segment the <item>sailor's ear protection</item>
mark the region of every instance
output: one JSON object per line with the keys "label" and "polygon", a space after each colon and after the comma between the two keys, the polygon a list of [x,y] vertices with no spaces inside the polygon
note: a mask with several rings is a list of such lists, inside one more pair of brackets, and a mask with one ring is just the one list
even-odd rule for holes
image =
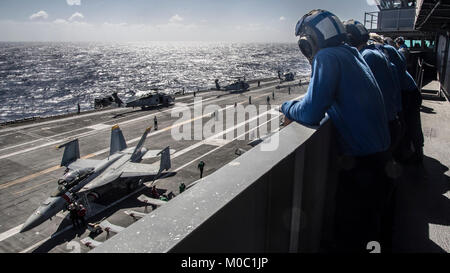
{"label": "sailor's ear protection", "polygon": [[349,33],[347,33],[347,42],[352,46],[356,47],[357,45],[357,43],[355,38],[353,34]]}
{"label": "sailor's ear protection", "polygon": [[298,45],[303,55],[308,59],[312,59],[314,55],[314,43],[310,36],[308,35],[304,36],[301,36],[299,40],[298,41]]}

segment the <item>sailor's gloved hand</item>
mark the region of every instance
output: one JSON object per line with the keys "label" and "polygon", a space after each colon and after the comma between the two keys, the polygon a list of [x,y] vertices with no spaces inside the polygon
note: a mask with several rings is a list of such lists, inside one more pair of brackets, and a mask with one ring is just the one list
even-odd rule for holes
{"label": "sailor's gloved hand", "polygon": [[293,120],[291,120],[285,116],[284,115],[284,120],[282,125],[285,126],[289,125],[292,121]]}
{"label": "sailor's gloved hand", "polygon": [[289,114],[289,109],[292,105],[295,102],[293,101],[287,101],[289,102],[284,102],[280,108],[279,109],[280,112],[284,114],[284,117],[282,125],[285,126],[289,125],[292,121],[288,116]]}

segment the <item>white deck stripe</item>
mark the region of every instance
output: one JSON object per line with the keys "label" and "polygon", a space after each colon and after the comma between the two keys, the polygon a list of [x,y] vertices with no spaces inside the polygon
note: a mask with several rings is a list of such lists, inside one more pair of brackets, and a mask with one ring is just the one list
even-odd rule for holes
{"label": "white deck stripe", "polygon": [[43,122],[36,123],[34,124],[19,126],[11,128],[1,129],[0,128],[0,132],[5,132],[30,128],[37,126],[55,123],[60,122],[64,122],[64,121],[87,117],[92,116],[99,115],[112,112],[116,112],[122,110],[124,110],[124,108],[118,108],[114,109],[102,111],[86,114],[78,115],[76,116],[59,119]]}
{"label": "white deck stripe", "polygon": [[20,229],[22,228],[23,224],[20,225],[9,230],[0,234],[0,242],[10,237],[15,235],[15,234],[19,233]]}

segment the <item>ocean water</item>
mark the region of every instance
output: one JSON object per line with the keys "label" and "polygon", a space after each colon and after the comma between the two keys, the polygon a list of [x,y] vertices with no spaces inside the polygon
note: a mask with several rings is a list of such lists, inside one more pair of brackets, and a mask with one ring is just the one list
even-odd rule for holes
{"label": "ocean water", "polygon": [[215,78],[219,79],[221,84],[232,83],[234,77],[244,76],[248,79],[275,77],[278,70],[289,70],[299,75],[306,75],[310,73],[310,66],[299,50],[296,44],[227,43],[187,42],[150,42],[142,43],[0,43],[0,122],[35,116],[47,116],[76,111],[76,106],[79,101],[82,111],[93,108],[94,98],[108,95],[115,92],[125,101],[135,93],[157,87],[168,93],[175,93],[185,88],[186,92],[213,87]]}

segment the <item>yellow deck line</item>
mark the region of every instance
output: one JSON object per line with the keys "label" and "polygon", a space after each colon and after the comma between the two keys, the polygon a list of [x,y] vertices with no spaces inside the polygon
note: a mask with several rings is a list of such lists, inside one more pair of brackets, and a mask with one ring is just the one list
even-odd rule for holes
{"label": "yellow deck line", "polygon": [[[57,165],[44,170],[43,170],[33,174],[17,179],[0,185],[0,190],[2,190],[4,189],[12,186],[18,184],[28,181],[37,177],[57,170],[61,168],[61,166]],[[84,155],[83,159],[87,159],[91,157],[95,156],[95,154],[90,154],[85,156]]]}

